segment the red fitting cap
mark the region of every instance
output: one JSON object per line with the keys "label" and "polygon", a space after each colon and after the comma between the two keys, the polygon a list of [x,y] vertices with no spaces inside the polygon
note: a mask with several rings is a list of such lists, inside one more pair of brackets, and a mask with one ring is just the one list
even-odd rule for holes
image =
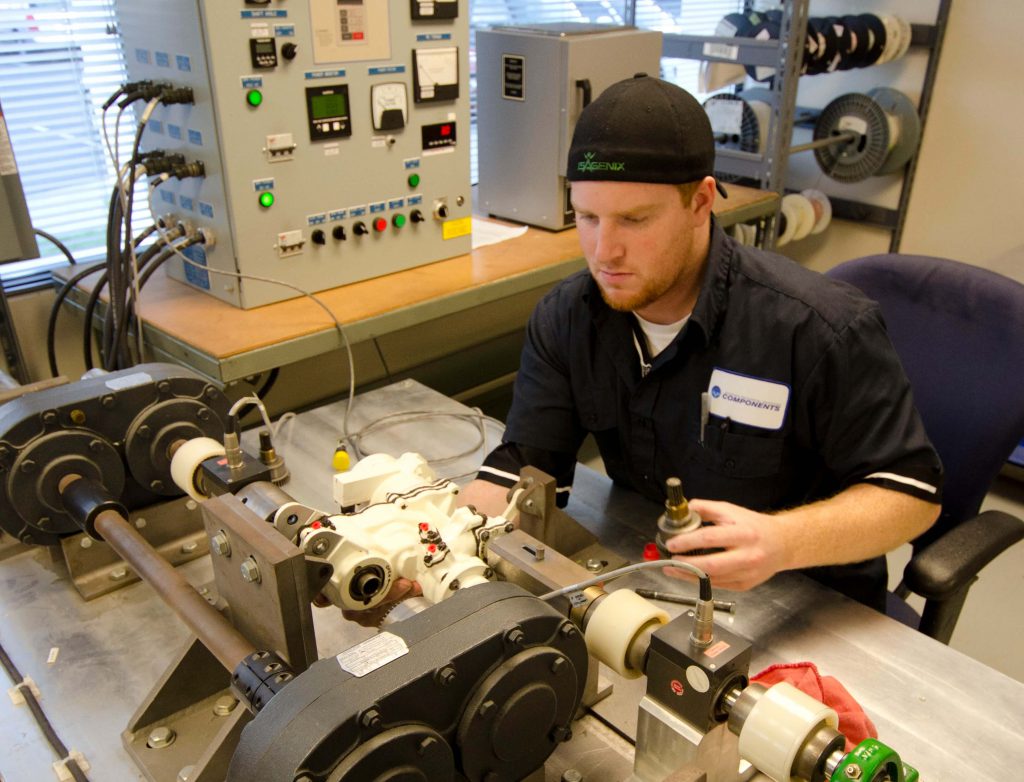
{"label": "red fitting cap", "polygon": [[646,561],[654,561],[662,558],[657,546],[655,543],[648,543],[644,545],[643,554],[643,559]]}

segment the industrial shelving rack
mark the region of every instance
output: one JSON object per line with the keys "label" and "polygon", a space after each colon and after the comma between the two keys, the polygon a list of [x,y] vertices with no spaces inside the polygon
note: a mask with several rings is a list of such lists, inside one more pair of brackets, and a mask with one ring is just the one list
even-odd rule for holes
{"label": "industrial shelving rack", "polygon": [[[809,0],[788,0],[783,3],[779,39],[766,41],[742,38],[675,34],[666,34],[663,39],[663,56],[753,66],[769,66],[775,68],[777,76],[769,83],[771,113],[762,154],[721,148],[717,152],[716,170],[757,182],[761,188],[780,193],[784,192],[794,124],[813,121],[815,114],[798,109],[796,102],[809,10]],[[898,251],[917,162],[915,153],[904,171],[898,206],[893,209],[859,201],[830,197],[834,217],[868,223],[891,230],[890,251]],[[911,46],[927,47],[929,54],[918,107],[918,114],[924,129],[933,90],[941,48],[952,0],[940,0],[934,23],[930,25],[912,24]],[[778,215],[778,210],[764,219],[761,229],[761,244],[769,249],[774,245]]]}

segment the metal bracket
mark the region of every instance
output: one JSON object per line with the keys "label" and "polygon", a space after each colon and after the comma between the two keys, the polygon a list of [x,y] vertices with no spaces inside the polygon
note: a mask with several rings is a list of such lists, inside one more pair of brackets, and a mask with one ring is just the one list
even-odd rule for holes
{"label": "metal bracket", "polygon": [[520,512],[519,528],[539,541],[566,556],[572,557],[582,550],[596,543],[597,538],[556,505],[556,481],[551,476],[533,467],[524,467],[521,472],[519,481],[511,490],[510,495],[521,489],[517,505]]}

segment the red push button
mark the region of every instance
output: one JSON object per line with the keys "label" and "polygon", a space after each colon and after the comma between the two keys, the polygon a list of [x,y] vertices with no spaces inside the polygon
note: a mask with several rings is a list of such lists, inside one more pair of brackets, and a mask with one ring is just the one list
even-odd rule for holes
{"label": "red push button", "polygon": [[386,230],[388,223],[386,219],[382,218],[376,218],[373,222],[374,229],[378,232],[382,232]]}

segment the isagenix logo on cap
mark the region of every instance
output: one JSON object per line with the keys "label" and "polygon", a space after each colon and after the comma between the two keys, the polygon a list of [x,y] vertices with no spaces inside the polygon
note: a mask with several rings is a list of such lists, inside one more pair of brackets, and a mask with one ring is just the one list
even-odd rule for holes
{"label": "isagenix logo on cap", "polygon": [[625,162],[597,161],[593,159],[596,153],[592,152],[587,152],[583,154],[585,159],[579,162],[577,166],[579,172],[610,171],[624,171],[625,167]]}

